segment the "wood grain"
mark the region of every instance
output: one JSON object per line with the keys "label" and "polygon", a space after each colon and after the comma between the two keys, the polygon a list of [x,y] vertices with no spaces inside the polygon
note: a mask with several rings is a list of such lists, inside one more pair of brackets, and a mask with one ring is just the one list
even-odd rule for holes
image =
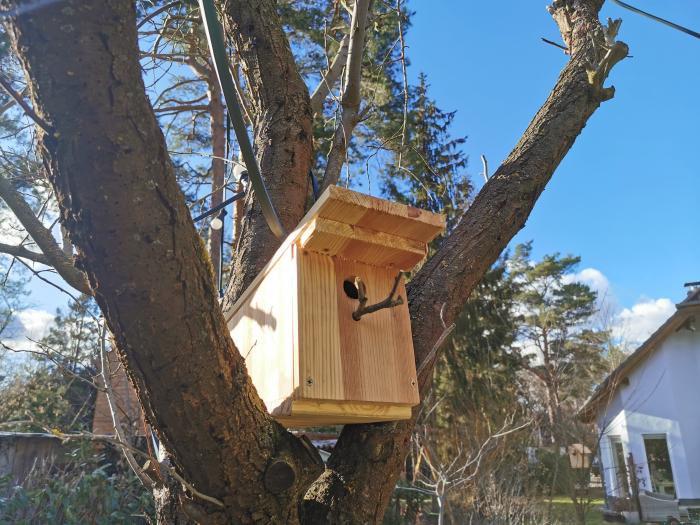
{"label": "wood grain", "polygon": [[338,424],[345,424],[400,420],[411,418],[411,407],[407,405],[399,405],[388,403],[366,403],[339,401],[309,400],[294,400],[291,405],[291,415],[275,418],[281,423],[287,426],[294,427],[320,426]]}
{"label": "wood grain", "polygon": [[334,267],[332,258],[312,252],[303,250],[298,258],[299,286],[299,299],[298,310],[300,386],[296,398],[329,399],[345,400],[341,356],[341,347],[339,323],[337,310],[338,296]]}
{"label": "wood grain", "polygon": [[228,326],[237,348],[246,361],[246,366],[261,399],[265,402],[267,408],[270,413],[292,394],[297,384],[295,376],[295,349],[297,345],[296,332],[294,324],[296,304],[296,267],[295,252],[290,249],[277,259],[275,265],[266,272],[266,276],[250,294],[248,302],[241,307],[229,321]]}
{"label": "wood grain", "polygon": [[358,261],[379,266],[409,270],[425,258],[427,251],[426,243],[365,228],[359,226],[317,217],[302,234],[300,238],[300,244],[305,249],[315,251],[330,256],[338,255],[346,259]]}
{"label": "wood grain", "polygon": [[396,271],[346,260],[335,257],[334,262],[337,288],[341,291],[338,295],[338,316],[340,328],[341,354],[345,395],[346,400],[385,402],[413,405],[419,402],[410,322],[407,305],[405,287],[402,280],[396,294],[404,299],[404,303],[396,307],[380,310],[364,317],[359,321],[352,320],[352,313],[359,303],[343,293],[343,281],[349,278],[360,277],[366,286],[369,304],[381,301],[389,295],[396,277]]}

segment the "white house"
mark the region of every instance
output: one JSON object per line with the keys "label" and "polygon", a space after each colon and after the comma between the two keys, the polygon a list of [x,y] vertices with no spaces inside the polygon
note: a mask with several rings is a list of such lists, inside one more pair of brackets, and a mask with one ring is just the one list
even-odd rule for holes
{"label": "white house", "polygon": [[630,473],[627,468],[630,453],[636,466],[638,481],[641,489],[675,495],[681,506],[700,507],[700,332],[695,329],[700,323],[700,286],[692,289],[685,300],[678,305],[675,313],[635,351],[631,354],[600,384],[579,413],[583,421],[596,422],[600,437],[599,455],[606,496],[624,498],[630,495]]}

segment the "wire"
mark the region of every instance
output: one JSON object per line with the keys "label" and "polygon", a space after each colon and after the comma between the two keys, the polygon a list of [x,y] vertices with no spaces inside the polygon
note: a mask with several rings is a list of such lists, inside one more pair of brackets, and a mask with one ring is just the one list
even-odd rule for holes
{"label": "wire", "polygon": [[272,203],[259,170],[240,107],[237,100],[233,79],[230,71],[222,27],[217,15],[213,0],[199,0],[200,11],[212,58],[212,62],[221,86],[231,122],[256,196],[261,206],[262,212],[268,225],[276,237],[283,238],[286,234]]}
{"label": "wire", "polygon": [[675,23],[652,14],[637,8],[619,0],[611,0],[616,4],[631,11],[649,18],[694,37],[700,39],[700,33],[697,32]]}

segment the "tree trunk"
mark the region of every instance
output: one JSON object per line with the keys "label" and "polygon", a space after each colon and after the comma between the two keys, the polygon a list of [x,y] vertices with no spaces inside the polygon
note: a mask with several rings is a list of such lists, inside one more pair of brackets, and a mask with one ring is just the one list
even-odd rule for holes
{"label": "tree trunk", "polygon": [[[254,115],[254,144],[261,172],[273,203],[285,229],[290,232],[304,215],[309,181],[308,176],[312,160],[312,114],[308,90],[298,71],[273,0],[227,0],[222,2],[227,32],[231,35],[243,65],[243,70],[252,100]],[[257,200],[249,196],[245,202],[245,211],[232,267],[232,274],[224,299],[224,311],[231,306],[269,260],[281,243],[270,231]]]}
{"label": "tree trunk", "polygon": [[[134,3],[120,0],[101,3],[68,0],[42,7],[41,11],[12,19],[9,30],[32,87],[35,108],[51,126],[51,133],[39,133],[39,142],[60,208],[62,222],[69,230],[97,301],[105,316],[126,369],[137,390],[147,418],[171,456],[176,470],[198,491],[222,502],[223,507],[193,498],[188,506],[201,508],[198,514],[221,513],[228,522],[296,522],[299,498],[321,470],[315,456],[268,415],[249,378],[242,358],[233,344],[223,318],[204,245],[196,232],[167,154],[165,142],[144,89],[139,65]],[[267,489],[264,478],[273,460],[286,461],[293,474],[285,491]]]}
{"label": "tree trunk", "polygon": [[[225,108],[223,104],[221,90],[214,72],[210,72],[209,78],[207,79],[209,103],[210,123],[212,142],[212,161],[211,165],[212,175],[210,208],[213,208],[223,202],[225,193],[225,180],[226,166],[225,162],[226,148]],[[209,252],[214,271],[214,281],[218,287],[223,269],[222,264],[222,237],[224,228],[215,229],[209,228]]]}

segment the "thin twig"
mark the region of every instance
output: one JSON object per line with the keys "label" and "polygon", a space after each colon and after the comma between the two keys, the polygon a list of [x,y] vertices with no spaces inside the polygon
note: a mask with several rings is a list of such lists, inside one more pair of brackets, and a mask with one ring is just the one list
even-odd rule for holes
{"label": "thin twig", "polygon": [[8,80],[0,73],[0,85],[16,102],[33,121],[47,133],[51,133],[51,128],[48,123],[41,118],[36,113],[23,98],[21,94],[15,91]]}
{"label": "thin twig", "polygon": [[483,153],[480,157],[482,162],[483,170],[482,174],[483,174],[486,183],[489,179],[488,162],[484,154],[483,156]]}
{"label": "thin twig", "polygon": [[570,51],[567,47],[550,40],[547,39],[541,36],[541,40],[546,43],[561,49],[565,51],[567,53]]}
{"label": "thin twig", "polygon": [[[100,332],[100,351],[101,373],[105,389],[106,397],[113,423],[115,434],[120,442],[126,442],[121,424],[118,408],[115,404],[114,393],[111,382],[111,373],[108,358],[106,354],[106,334],[107,330],[106,325],[103,320]],[[135,474],[143,484],[145,486],[151,488],[153,485],[153,481],[142,470],[130,450],[126,448],[121,448],[127,462]]]}
{"label": "thin twig", "polygon": [[442,345],[445,341],[451,334],[456,326],[453,322],[449,327],[445,328],[433,347],[423,360],[419,366],[417,370],[417,375],[420,381],[420,376],[427,368],[430,363],[433,362],[435,356]]}

